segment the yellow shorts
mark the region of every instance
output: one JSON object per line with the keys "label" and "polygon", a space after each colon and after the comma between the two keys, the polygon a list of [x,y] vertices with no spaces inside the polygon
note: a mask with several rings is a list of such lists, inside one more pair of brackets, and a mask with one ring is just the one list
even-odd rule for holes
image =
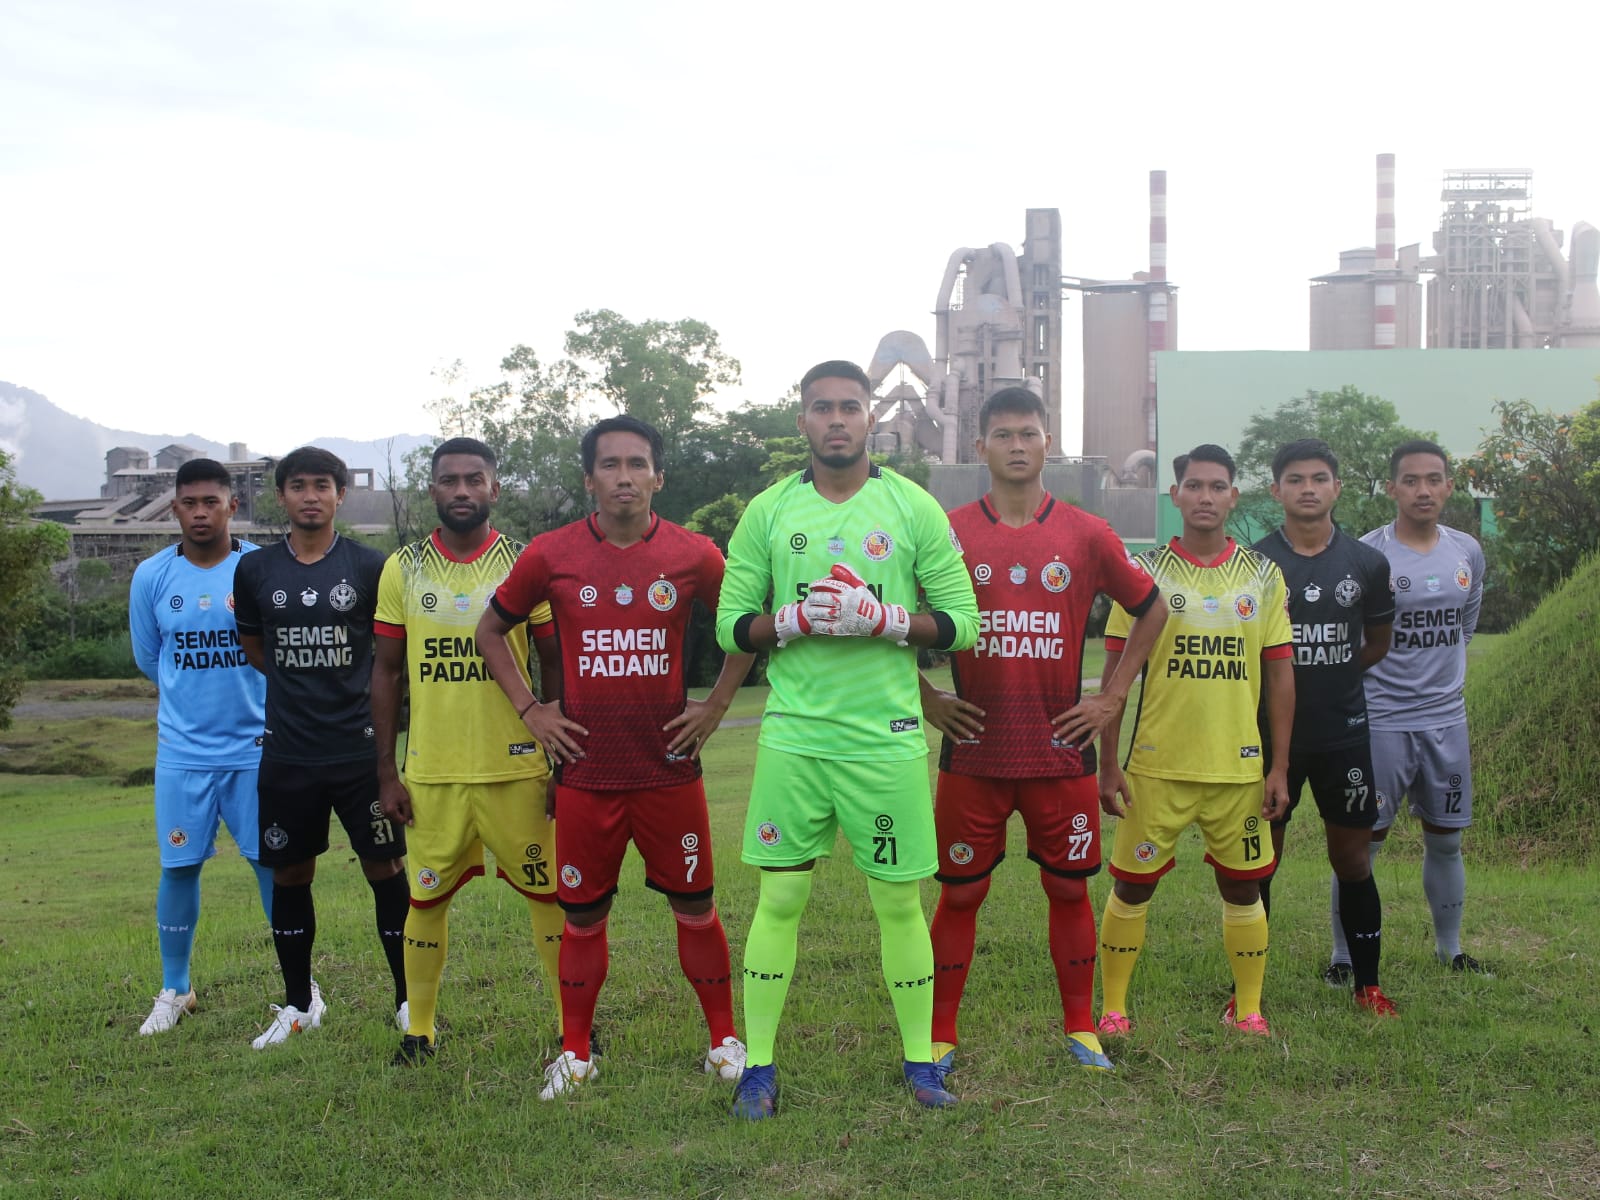
{"label": "yellow shorts", "polygon": [[1257,879],[1269,876],[1274,868],[1274,852],[1267,823],[1261,814],[1264,795],[1263,782],[1227,783],[1167,779],[1129,773],[1126,778],[1131,798],[1126,816],[1118,820],[1110,867],[1112,876],[1135,883],[1153,883],[1175,865],[1174,851],[1179,837],[1191,823],[1199,826],[1207,846],[1205,860],[1222,874],[1237,879]]}
{"label": "yellow shorts", "polygon": [[488,847],[497,861],[497,873],[515,889],[529,896],[555,897],[554,822],[545,816],[545,777],[484,783],[407,783],[415,823],[407,832],[407,865],[412,906],[428,907],[450,898],[467,880],[484,872],[484,846]]}

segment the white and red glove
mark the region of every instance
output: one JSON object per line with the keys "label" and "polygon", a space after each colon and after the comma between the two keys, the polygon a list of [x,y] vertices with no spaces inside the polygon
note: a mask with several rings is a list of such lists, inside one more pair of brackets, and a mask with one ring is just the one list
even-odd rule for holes
{"label": "white and red glove", "polygon": [[834,636],[882,636],[905,646],[909,629],[909,614],[905,606],[881,602],[859,577],[844,564],[834,564],[829,579],[818,581],[806,600],[819,593],[837,606],[837,614],[830,619],[812,618],[813,625],[818,626],[818,631]]}

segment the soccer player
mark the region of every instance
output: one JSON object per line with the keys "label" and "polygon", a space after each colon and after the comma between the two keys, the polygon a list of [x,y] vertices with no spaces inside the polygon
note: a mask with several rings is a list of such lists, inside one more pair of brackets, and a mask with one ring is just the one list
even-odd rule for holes
{"label": "soccer player", "polygon": [[156,826],[162,869],[155,904],[163,984],[139,1032],[143,1036],[169,1031],[197,1005],[189,971],[201,900],[200,875],[204,862],[215,854],[219,820],[225,822],[241,854],[255,871],[263,908],[270,918],[271,872],[259,863],[256,790],[263,722],[264,684],[242,653],[235,621],[234,572],[242,556],[258,548],[231,536],[230,521],[239,506],[227,469],[211,459],[193,459],[177,468],[172,510],[181,530],[180,542],[142,561],[133,575],[129,605],[130,634],[136,663],[159,688],[155,797]]}
{"label": "soccer player", "polygon": [[[473,633],[480,614],[524,547],[490,527],[491,508],[499,496],[495,453],[481,441],[460,436],[441,443],[432,453],[430,493],[441,525],[427,537],[397,550],[385,563],[378,593],[372,698],[380,799],[386,816],[407,826],[410,897],[404,952],[409,1024],[393,1063],[420,1066],[435,1053],[437,998],[446,956],[449,906],[460,886],[484,871],[484,845],[494,853],[499,876],[528,900],[534,938],[554,1000],[559,994],[557,961],[564,918],[555,902],[553,825],[544,810],[547,758],[506,702],[478,652]],[[527,625],[509,630],[514,669],[524,687],[529,686]],[[409,681],[410,717],[403,781],[395,759],[401,693]],[[543,605],[532,614],[536,623],[549,625],[549,610]]]}
{"label": "soccer player", "polygon": [[[773,1046],[797,955],[797,928],[810,893],[815,860],[832,852],[837,830],[849,839],[879,924],[882,965],[903,1043],[905,1076],[918,1102],[933,1108],[955,1103],[931,1054],[933,956],[916,882],[936,870],[935,834],[919,705],[916,648],[969,649],[977,636],[977,606],[955,536],[937,501],[916,485],[871,463],[865,444],[872,423],[869,378],[853,363],[832,360],[813,367],[802,379],[798,427],[809,443],[811,463],[753,498],[731,538],[728,571],[717,616],[718,639],[728,652],[770,649],[769,684],[744,837],[743,860],[762,869],[759,901],[748,936],[744,967],[744,1000],[750,1059],[731,1111],[750,1120],[773,1116],[779,1098]],[[931,612],[916,613],[919,589],[925,593]]]}
{"label": "soccer player", "polygon": [[[585,519],[535,538],[523,552],[477,624],[478,650],[521,722],[558,764],[555,794],[559,903],[566,915],[559,960],[563,1050],[547,1068],[540,1099],[551,1100],[598,1077],[590,1039],[596,1003],[609,966],[607,922],[629,838],[645,860],[646,886],[664,894],[676,919],[679,962],[701,1005],[711,1039],[703,1069],[731,1082],[739,1078],[746,1056],[733,1021],[729,951],[715,903],[709,822],[699,756],[753,663],[750,655],[729,654],[706,702],[688,699],[685,688],[686,642],[693,602],[716,606],[725,563],[714,543],[652,513],[653,496],[664,486],[663,442],[655,427],[624,414],[598,422],[580,444],[586,485],[597,510]],[[550,604],[561,655],[561,697],[541,705],[516,669],[507,636],[544,602]]]}
{"label": "soccer player", "polygon": [[241,559],[235,582],[238,627],[246,656],[266,677],[266,722],[259,781],[261,861],[273,868],[272,925],[286,999],[253,1047],[261,1050],[321,1024],[326,1006],[310,971],[317,922],[312,892],[317,857],[328,848],[329,816],[337,813],[373,893],[379,938],[394,981],[397,1025],[407,1028],[403,936],[409,897],[402,862],[406,833],[381,808],[376,770],[376,747],[369,693],[372,664],[372,621],[385,555],[339,535],[333,523],[347,483],[347,467],[335,454],[309,445],[290,452],[275,467],[275,485],[290,527],[284,541]]}
{"label": "soccer player", "polygon": [[[1124,1035],[1133,1027],[1126,1013],[1128,986],[1144,941],[1148,906],[1163,875],[1172,868],[1177,837],[1191,824],[1199,825],[1223,902],[1223,941],[1236,987],[1222,1019],[1233,1029],[1264,1037],[1271,1031],[1260,1011],[1269,929],[1257,882],[1272,872],[1273,847],[1260,822],[1280,817],[1288,802],[1288,752],[1295,705],[1291,634],[1281,571],[1271,560],[1225,536],[1226,519],[1238,500],[1233,458],[1220,446],[1204,444],[1175,459],[1171,497],[1182,518],[1182,534],[1138,557],[1165,597],[1171,614],[1149,658],[1125,776],[1115,754],[1100,756],[1100,799],[1105,812],[1123,818],[1114,843],[1110,872],[1116,879],[1102,919],[1100,943],[1103,1008],[1097,1031],[1104,1036]],[[1128,613],[1116,605],[1107,623],[1105,685],[1115,679],[1130,627]],[[1265,682],[1271,740],[1264,786],[1256,708]],[[1119,745],[1120,712],[1101,733],[1104,746]]]}
{"label": "soccer player", "polygon": [[[1424,828],[1423,888],[1431,909],[1437,958],[1453,970],[1490,975],[1489,969],[1461,949],[1460,934],[1466,885],[1460,842],[1472,816],[1472,776],[1464,697],[1467,645],[1476,629],[1486,564],[1480,545],[1469,535],[1439,523],[1444,506],[1453,491],[1449,458],[1440,445],[1419,439],[1401,444],[1391,453],[1388,493],[1397,505],[1396,521],[1367,533],[1361,540],[1381,552],[1390,564],[1396,608],[1392,648],[1365,678],[1379,810],[1370,853],[1378,853],[1405,797]],[[1341,947],[1336,924],[1332,974],[1340,962],[1354,960],[1356,946]],[[1342,908],[1344,887],[1336,882],[1334,905]]]}
{"label": "soccer player", "polygon": [[[1328,856],[1342,900],[1331,916],[1352,950],[1355,1003],[1378,1016],[1397,1016],[1395,1005],[1380,989],[1381,905],[1368,851],[1378,810],[1362,677],[1389,649],[1394,611],[1388,562],[1381,554],[1338,529],[1331,516],[1341,490],[1338,459],[1324,440],[1306,439],[1282,445],[1274,456],[1272,494],[1284,509],[1284,524],[1251,547],[1277,563],[1285,578],[1294,644],[1295,713],[1288,758],[1288,809],[1271,823],[1275,872],[1282,858],[1285,829],[1308,781],[1323,821]],[[1270,918],[1270,874],[1259,881],[1262,903]],[[1270,747],[1270,730],[1263,725],[1262,733]]]}
{"label": "soccer player", "polygon": [[[1092,1010],[1097,928],[1085,881],[1101,868],[1100,822],[1093,738],[1126,697],[1168,615],[1158,590],[1107,523],[1051,496],[1040,479],[1051,442],[1042,400],[1024,387],[996,392],[980,409],[977,453],[990,469],[990,494],[949,514],[979,601],[980,629],[976,647],[953,655],[954,695],[923,681],[923,712],[943,734],[935,807],[941,892],[931,931],[936,971],[933,996],[933,1056],[948,1069],[957,1043],[957,1016],[975,945],[976,918],[1006,849],[1006,823],[1011,813],[1020,811],[1048,905],[1048,940],[1061,998],[1068,1048],[1081,1067],[1111,1071],[1096,1034]],[[1135,618],[1118,670],[1105,692],[1081,699],[1082,651],[1090,609],[1102,590],[1124,605]]]}

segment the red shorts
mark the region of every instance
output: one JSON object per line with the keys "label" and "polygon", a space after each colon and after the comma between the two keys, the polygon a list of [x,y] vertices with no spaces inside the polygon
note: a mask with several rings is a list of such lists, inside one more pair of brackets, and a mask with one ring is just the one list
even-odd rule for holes
{"label": "red shorts", "polygon": [[960,775],[940,771],[934,808],[940,860],[936,878],[945,883],[971,882],[986,876],[1004,859],[1007,844],[1006,823],[1012,812],[1021,812],[1027,835],[1028,857],[1048,872],[1073,879],[1097,874],[1101,866],[1100,810],[1095,776],[1007,779]]}
{"label": "red shorts", "polygon": [[594,909],[616,893],[620,867],[631,838],[645,862],[647,888],[690,900],[709,899],[713,893],[713,871],[708,814],[703,782],[697,780],[662,788],[627,791],[590,791],[556,784],[557,899],[564,910],[579,912]]}

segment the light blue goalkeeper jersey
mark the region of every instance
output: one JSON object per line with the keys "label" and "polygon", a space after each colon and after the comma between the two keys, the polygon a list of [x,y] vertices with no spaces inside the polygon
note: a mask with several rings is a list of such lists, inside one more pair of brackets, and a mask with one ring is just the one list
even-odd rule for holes
{"label": "light blue goalkeeper jersey", "polygon": [[169,547],[138,564],[130,589],[129,622],[135,660],[141,669],[159,688],[157,764],[161,766],[218,769],[248,768],[259,764],[264,720],[265,678],[249,665],[241,648],[234,617],[233,573],[242,554],[258,549],[254,544],[235,540],[233,552],[209,569],[195,566],[182,555],[178,546]]}
{"label": "light blue goalkeeper jersey", "polygon": [[1393,523],[1368,532],[1361,541],[1381,551],[1389,561],[1395,604],[1392,645],[1386,656],[1366,672],[1364,682],[1370,729],[1402,732],[1440,728],[1466,721],[1464,694],[1467,643],[1475,630],[1481,605],[1485,560],[1481,547],[1471,536],[1441,525],[1435,547],[1423,554],[1398,541]]}

